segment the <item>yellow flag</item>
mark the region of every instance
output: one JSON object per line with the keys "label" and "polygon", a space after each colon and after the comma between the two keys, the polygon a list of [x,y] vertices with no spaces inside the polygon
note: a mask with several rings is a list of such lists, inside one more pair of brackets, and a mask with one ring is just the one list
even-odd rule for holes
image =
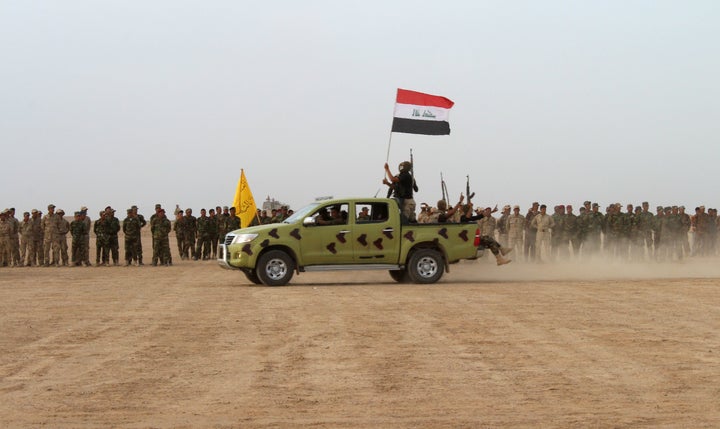
{"label": "yellow flag", "polygon": [[236,214],[241,220],[241,227],[243,228],[249,226],[256,214],[256,205],[252,193],[248,184],[243,170],[241,168],[241,176],[238,183],[233,204],[236,210]]}

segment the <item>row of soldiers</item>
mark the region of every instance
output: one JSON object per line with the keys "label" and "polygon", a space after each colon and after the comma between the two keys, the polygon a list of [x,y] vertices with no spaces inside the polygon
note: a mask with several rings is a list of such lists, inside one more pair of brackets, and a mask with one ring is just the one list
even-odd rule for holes
{"label": "row of soldiers", "polygon": [[[30,212],[24,212],[22,221],[15,218],[15,208],[0,211],[0,266],[90,266],[90,234],[92,230],[96,238],[96,266],[119,265],[120,259],[118,233],[123,231],[125,248],[125,265],[143,265],[141,230],[149,223],[153,242],[152,265],[173,265],[169,244],[169,235],[174,229],[179,245],[179,253],[183,259],[207,259],[216,256],[218,238],[240,227],[240,219],[236,216],[234,207],[215,210],[211,209],[208,214],[202,209],[200,218],[193,217],[191,208],[183,212],[176,208],[176,221],[173,227],[161,205],[157,204],[149,222],[137,211],[137,205],[127,209],[127,217],[121,222],[115,215],[115,210],[109,206],[100,212],[97,220],[93,223],[87,214],[87,206],[74,213],[73,220],[69,222],[65,217],[65,212],[50,203],[46,215],[35,209]],[[71,237],[70,258],[67,239],[68,233]]]}
{"label": "row of soldiers", "polygon": [[[707,256],[716,254],[716,244],[720,222],[716,209],[706,210],[704,206],[695,207],[695,215],[686,214],[683,206],[657,207],[655,215],[650,211],[649,202],[644,202],[639,206],[614,204],[607,206],[604,213],[600,212],[599,204],[585,201],[576,216],[571,205],[556,205],[552,214],[547,213],[547,207],[535,201],[525,215],[520,214],[520,206],[506,205],[497,219],[491,215],[498,209],[485,208],[476,210],[485,216],[477,221],[481,236],[495,237],[503,245],[515,249],[517,255],[522,254],[527,261],[542,261],[575,257],[592,258],[601,254],[623,260],[641,261],[651,259],[660,261],[681,259],[690,255]],[[423,203],[417,222],[430,222],[457,221],[463,207],[461,194],[461,200],[452,208],[442,199],[435,209]],[[691,249],[688,237],[689,232],[693,233],[694,243]]]}
{"label": "row of soldiers", "polygon": [[[497,222],[497,233],[501,240],[506,239],[510,246],[521,249],[526,260],[537,261],[565,259],[571,256],[591,258],[601,254],[615,259],[635,261],[655,260],[660,261],[679,260],[691,255],[714,255],[718,226],[717,212],[713,209],[706,212],[703,206],[697,208],[694,216],[686,214],[683,206],[657,207],[655,215],[650,211],[648,202],[643,202],[640,206],[626,205],[625,209],[618,203],[605,207],[605,213],[600,212],[599,205],[586,200],[576,216],[571,205],[555,205],[553,214],[547,214],[546,209],[535,202],[523,218],[519,213],[519,207],[515,206],[512,215],[507,205]],[[695,232],[694,249],[690,248],[688,236],[689,231]]]}
{"label": "row of soldiers", "polygon": [[221,209],[217,207],[208,211],[204,208],[200,209],[200,217],[193,216],[192,209],[188,208],[184,211],[176,207],[175,220],[173,227],[177,240],[178,252],[182,259],[202,260],[215,259],[217,255],[218,243],[220,238],[225,236],[227,232],[235,230],[240,228],[240,219],[236,214],[236,208],[226,206]]}

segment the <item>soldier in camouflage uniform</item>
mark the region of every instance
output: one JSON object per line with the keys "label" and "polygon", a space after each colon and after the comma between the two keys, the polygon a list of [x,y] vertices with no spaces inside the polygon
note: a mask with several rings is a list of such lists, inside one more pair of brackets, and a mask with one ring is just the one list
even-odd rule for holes
{"label": "soldier in camouflage uniform", "polygon": [[580,254],[580,234],[578,222],[578,216],[574,215],[572,205],[566,205],[565,210],[566,212],[563,220],[564,224],[565,238],[569,245],[568,249],[574,257],[579,258]]}
{"label": "soldier in camouflage uniform", "polygon": [[74,219],[70,224],[70,233],[72,238],[71,245],[71,254],[72,266],[81,266],[84,261],[84,238],[88,231],[86,222],[83,219],[81,211],[74,212]]}
{"label": "soldier in camouflage uniform", "polygon": [[182,261],[188,259],[188,255],[185,253],[184,244],[184,213],[181,209],[175,213],[175,221],[173,224],[173,230],[175,233],[178,251]]}
{"label": "soldier in camouflage uniform", "polygon": [[531,207],[525,216],[526,224],[523,253],[526,261],[531,261],[535,260],[536,250],[536,239],[537,229],[532,224],[532,219],[538,214],[539,202],[533,202]]}
{"label": "soldier in camouflage uniform", "polygon": [[550,260],[563,259],[567,259],[568,251],[568,242],[565,227],[565,205],[556,205],[554,208],[554,212],[551,216],[553,220],[552,234],[551,236],[550,243],[551,255]]}
{"label": "soldier in camouflage uniform", "polygon": [[185,212],[184,220],[183,225],[184,226],[183,233],[184,240],[183,249],[183,253],[188,254],[193,260],[197,260],[197,256],[195,252],[196,239],[197,231],[197,218],[192,215],[192,209],[188,208]]}
{"label": "soldier in camouflage uniform", "polygon": [[[490,237],[494,239],[497,226],[497,221],[492,215],[492,208],[486,207],[482,212],[483,217],[477,221],[478,226],[480,230],[480,236],[486,236]],[[455,213],[460,212],[462,215],[462,202],[461,202],[453,208],[455,209],[452,214],[446,213],[450,217],[454,217]]]}
{"label": "soldier in camouflage uniform", "polygon": [[531,228],[536,231],[536,250],[535,261],[540,262],[544,262],[550,260],[550,252],[551,232],[554,227],[554,221],[552,217],[547,214],[547,208],[545,204],[540,206],[540,212],[536,214],[533,217]]}
{"label": "soldier in camouflage uniform", "polygon": [[138,243],[140,240],[142,224],[135,210],[131,208],[127,210],[127,215],[122,224],[122,229],[124,234],[125,256],[126,266],[130,266],[135,260],[140,266],[140,258],[138,254]]}
{"label": "soldier in camouflage uniform", "polygon": [[26,261],[26,265],[33,266],[31,265],[44,266],[44,253],[43,249],[44,235],[41,213],[37,209],[32,209],[31,213],[32,231],[32,236],[33,242],[30,254],[26,259],[30,261]]}
{"label": "soldier in camouflage uniform", "polygon": [[9,211],[5,209],[0,212],[0,266],[5,267],[12,266],[11,255],[10,237],[13,226],[9,218]]}
{"label": "soldier in camouflage uniform", "polygon": [[165,211],[161,208],[151,222],[151,231],[153,239],[153,252],[152,265],[157,266],[158,264],[168,266],[172,265],[170,257],[169,234],[172,228],[171,223],[165,216]]}
{"label": "soldier in camouflage uniform", "polygon": [[599,210],[599,203],[592,203],[592,208],[583,225],[583,234],[584,236],[582,248],[583,257],[592,258],[598,255],[601,249],[603,226],[605,223],[603,214]]}
{"label": "soldier in camouflage uniform", "polygon": [[115,217],[115,210],[109,206],[105,208],[106,214],[106,219],[108,223],[109,244],[113,265],[119,265],[119,241],[118,234],[121,229],[119,218]]}
{"label": "soldier in camouflage uniform", "polygon": [[682,228],[682,222],[679,215],[679,211],[677,206],[665,207],[665,213],[663,220],[661,235],[663,240],[662,247],[662,258],[669,260],[682,260],[682,247],[679,238]]}
{"label": "soldier in camouflage uniform", "polygon": [[507,245],[509,241],[508,234],[508,225],[507,223],[510,215],[511,209],[510,205],[505,205],[501,213],[501,216],[497,219],[496,226],[498,237],[498,241],[504,245]]}
{"label": "soldier in camouflage uniform", "polygon": [[586,227],[588,220],[588,213],[584,205],[579,208],[579,213],[577,217],[576,226],[577,230],[578,250],[573,249],[575,253],[576,258],[580,258],[584,252],[584,244],[586,237]]}
{"label": "soldier in camouflage uniform", "polygon": [[195,253],[197,259],[205,260],[209,259],[211,241],[210,234],[210,219],[207,215],[206,208],[201,208],[200,216],[197,220],[197,245]]}
{"label": "soldier in camouflage uniform", "polygon": [[516,204],[513,208],[513,212],[508,217],[507,223],[508,231],[508,241],[507,246],[515,250],[516,255],[522,254],[524,233],[526,221],[523,215],[520,214],[520,207]]}
{"label": "soldier in camouflage uniform", "polygon": [[99,214],[99,219],[94,222],[93,231],[96,236],[96,266],[109,266],[110,254],[110,226],[106,211],[101,211]]}
{"label": "soldier in camouflage uniform", "polygon": [[653,219],[652,229],[653,231],[653,238],[654,250],[653,254],[656,260],[660,260],[660,256],[659,253],[661,245],[661,235],[662,219],[664,215],[663,207],[657,206],[656,210],[656,214]]}
{"label": "soldier in camouflage uniform", "polygon": [[[43,231],[43,254],[44,266],[48,268],[51,264],[59,265],[59,250],[57,240],[59,219],[55,212],[55,206],[51,203],[48,207],[48,212],[42,219],[41,223]],[[52,260],[51,257],[51,251],[52,253]]]}
{"label": "soldier in camouflage uniform", "polygon": [[620,258],[623,260],[628,261],[632,252],[631,246],[632,240],[632,236],[631,238],[634,214],[633,205],[628,203],[626,211],[622,212],[622,206],[620,206],[619,211],[621,218],[620,244],[619,251]]}
{"label": "soldier in camouflage uniform", "polygon": [[21,265],[31,266],[28,260],[30,255],[34,253],[33,247],[33,226],[29,212],[23,212],[23,220],[19,222],[20,228],[20,249]]}
{"label": "soldier in camouflage uniform", "polygon": [[[141,233],[138,237],[136,244],[136,249],[135,253],[137,262],[139,266],[145,265],[143,263],[142,237]],[[135,217],[137,218],[140,224],[140,229],[147,225],[147,221],[145,219],[143,215],[138,213],[138,206],[134,205],[130,207]]]}
{"label": "soldier in camouflage uniform", "polygon": [[57,239],[60,257],[60,260],[63,266],[68,266],[69,257],[68,253],[67,236],[70,230],[70,225],[68,221],[64,218],[65,212],[61,209],[57,211],[58,221],[58,232]]}
{"label": "soldier in camouflage uniform", "polygon": [[209,209],[209,223],[210,245],[210,258],[217,259],[218,239],[219,239],[218,230],[218,218],[214,209]]}
{"label": "soldier in camouflage uniform", "polygon": [[716,244],[718,232],[718,222],[717,209],[713,208],[708,210],[708,226],[706,244],[707,251],[707,255],[712,256],[716,256]]}
{"label": "soldier in camouflage uniform", "polygon": [[695,234],[693,253],[696,256],[707,256],[708,241],[708,237],[710,226],[710,219],[706,211],[705,206],[700,206],[696,208],[695,221]]}
{"label": "soldier in camouflage uniform", "polygon": [[645,248],[644,237],[640,229],[640,226],[642,222],[642,210],[641,206],[636,206],[631,220],[629,239],[630,243],[630,251],[629,256],[631,261],[638,262],[644,261],[645,257]]}
{"label": "soldier in camouflage uniform", "polygon": [[19,232],[20,234],[20,224],[19,220],[15,218],[15,208],[9,208],[8,219],[12,223],[12,228],[10,238],[10,245],[11,257],[13,266],[17,267],[21,267],[23,264],[23,259],[21,258],[20,251]]}
{"label": "soldier in camouflage uniform", "polygon": [[686,214],[684,206],[679,206],[679,216],[682,227],[679,236],[679,240],[682,251],[685,257],[690,256],[690,246],[689,241],[688,234],[690,230],[691,223],[690,216]]}
{"label": "soldier in camouflage uniform", "polygon": [[87,214],[88,209],[86,206],[82,206],[80,210],[80,220],[85,224],[86,228],[85,227],[86,232],[83,238],[80,256],[83,264],[87,267],[91,266],[90,258],[89,254],[90,246],[90,233],[93,228],[93,224],[90,218]]}
{"label": "soldier in camouflage uniform", "polygon": [[260,224],[266,224],[270,223],[270,221],[271,217],[267,214],[267,211],[263,210],[261,213],[260,220]]}
{"label": "soldier in camouflage uniform", "polygon": [[[228,232],[227,227],[227,220],[229,216],[228,207],[224,206],[222,212],[217,214],[218,235],[218,239],[220,243],[224,242],[225,235]],[[259,219],[257,215],[254,220],[259,226]],[[258,208],[258,212],[260,211]]]}
{"label": "soldier in camouflage uniform", "polygon": [[636,215],[637,232],[639,236],[638,243],[642,243],[646,250],[648,258],[652,259],[654,254],[653,233],[654,216],[649,210],[649,203],[646,201],[642,203],[642,208],[640,213]]}
{"label": "soldier in camouflage uniform", "polygon": [[608,208],[606,219],[605,251],[608,256],[612,258],[621,258],[621,240],[623,239],[624,221],[623,215],[620,211],[620,204],[611,204]]}
{"label": "soldier in camouflage uniform", "polygon": [[235,207],[230,207],[229,214],[226,223],[226,230],[228,233],[241,228],[241,222],[240,218],[236,215],[236,211]]}
{"label": "soldier in camouflage uniform", "polygon": [[[255,215],[251,221],[249,226],[257,226],[262,224],[261,219],[262,213],[261,209],[257,208],[256,211]],[[218,218],[224,220],[220,214],[218,214]]]}

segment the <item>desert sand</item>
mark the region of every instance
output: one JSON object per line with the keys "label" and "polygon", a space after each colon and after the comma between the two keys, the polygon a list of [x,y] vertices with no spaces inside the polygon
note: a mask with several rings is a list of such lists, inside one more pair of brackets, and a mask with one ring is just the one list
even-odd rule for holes
{"label": "desert sand", "polygon": [[[566,427],[720,427],[720,267],[715,259],[666,264],[559,263],[494,265],[486,258],[458,263],[435,285],[396,284],[386,272],[300,273],[286,287],[271,288],[252,285],[240,272],[223,270],[213,261],[178,261],[171,267],[0,268],[0,427],[105,428],[269,428],[280,427],[353,428]],[[146,264],[149,260],[149,239],[145,238]]]}

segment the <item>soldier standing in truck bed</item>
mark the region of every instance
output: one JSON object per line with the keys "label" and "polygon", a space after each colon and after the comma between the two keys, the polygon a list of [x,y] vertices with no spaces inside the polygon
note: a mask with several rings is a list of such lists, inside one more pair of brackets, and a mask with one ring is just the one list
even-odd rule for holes
{"label": "soldier standing in truck bed", "polygon": [[403,219],[406,222],[417,222],[415,212],[416,205],[413,196],[414,191],[417,191],[417,186],[411,173],[412,165],[409,161],[405,161],[399,164],[399,174],[395,176],[392,174],[387,163],[383,164],[387,178],[383,179],[383,183],[394,188],[395,196],[398,200],[400,206]]}

